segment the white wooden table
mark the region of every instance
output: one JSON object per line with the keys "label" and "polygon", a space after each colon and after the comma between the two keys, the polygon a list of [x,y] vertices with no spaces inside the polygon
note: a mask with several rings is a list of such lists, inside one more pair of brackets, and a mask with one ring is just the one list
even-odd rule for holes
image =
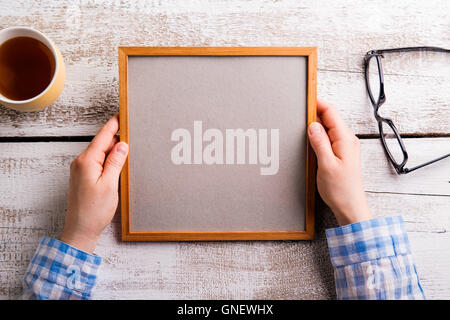
{"label": "white wooden table", "polygon": [[[423,45],[450,47],[450,3],[444,0],[390,1],[276,1],[144,1],[51,1],[0,0],[0,28],[21,25],[37,28],[54,40],[62,51],[67,67],[67,80],[63,94],[55,104],[42,112],[21,114],[0,106],[0,299],[14,299],[20,294],[22,277],[40,238],[45,235],[57,237],[62,229],[68,188],[69,164],[108,118],[118,111],[117,46],[122,45],[172,46],[317,46],[319,51],[318,76],[318,96],[335,104],[351,128],[361,139],[365,189],[375,216],[403,215],[421,280],[428,298],[441,299],[450,297],[450,159],[407,175],[398,177],[388,163],[377,136],[377,129],[364,86],[362,59],[366,51],[380,48]],[[324,233],[325,228],[335,226],[336,222],[324,204],[319,202],[317,213],[317,235],[315,241],[289,242],[142,243],[124,243],[120,241],[120,221],[118,214],[100,240],[97,252],[104,260],[95,294],[96,298],[157,298],[324,299],[335,298],[334,280]],[[405,138],[412,165],[450,151],[450,58],[444,54],[409,54],[396,56],[385,68],[387,102],[382,112],[393,119]]]}

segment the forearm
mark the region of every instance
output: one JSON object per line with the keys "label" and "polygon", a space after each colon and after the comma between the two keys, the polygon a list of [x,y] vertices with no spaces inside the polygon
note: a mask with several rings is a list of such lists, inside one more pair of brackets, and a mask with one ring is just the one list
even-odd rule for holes
{"label": "forearm", "polygon": [[41,241],[29,265],[24,278],[24,290],[20,299],[64,300],[73,299],[90,299],[92,290],[95,286],[98,269],[101,263],[101,258],[77,249],[65,243],[55,239],[44,237]]}
{"label": "forearm", "polygon": [[408,239],[401,216],[368,220],[332,229],[326,230],[331,259],[334,269],[336,289],[338,299],[421,299],[425,298],[411,253]]}

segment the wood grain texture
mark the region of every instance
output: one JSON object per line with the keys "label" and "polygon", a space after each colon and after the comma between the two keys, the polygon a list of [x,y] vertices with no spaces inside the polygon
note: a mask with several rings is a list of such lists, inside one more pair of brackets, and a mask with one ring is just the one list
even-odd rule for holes
{"label": "wood grain texture", "polygon": [[[120,141],[125,142],[129,145],[129,110],[128,105],[129,101],[128,96],[128,58],[126,53],[121,46],[118,50],[119,78],[119,105],[120,135]],[[130,203],[129,178],[130,177],[129,162],[129,158],[128,156],[121,171],[120,178],[119,194],[121,213],[121,234],[123,239],[125,235],[129,233],[130,227],[129,213]]]}
{"label": "wood grain texture", "polygon": [[[404,175],[400,175],[396,174],[394,169],[383,152],[373,152],[383,150],[380,139],[369,139],[367,140],[362,140],[361,149],[362,168],[366,191],[373,192],[384,192],[410,194],[439,195],[450,196],[450,157],[436,163]],[[403,140],[410,157],[405,167],[412,167],[446,154],[450,152],[450,142],[449,138],[408,138]]]}
{"label": "wood grain texture", "polygon": [[[308,138],[307,137],[306,146],[306,198],[306,231],[308,234],[308,239],[314,239],[315,231],[315,209],[316,205],[315,196],[316,189],[317,159]],[[312,53],[308,55],[308,78],[307,83],[308,87],[307,94],[307,128],[313,122],[317,121],[317,48],[314,46]]]}
{"label": "wood grain texture", "polygon": [[[324,233],[325,228],[336,226],[336,222],[322,201],[317,201],[316,236],[314,241],[259,242],[155,243],[125,243],[120,241],[120,218],[118,214],[102,236],[96,251],[104,259],[94,297],[106,299],[184,298],[239,299],[335,299],[334,280]],[[45,235],[57,237],[61,231],[64,220],[70,162],[86,147],[88,143],[68,142],[52,142],[48,143],[2,143],[0,157],[0,261],[0,299],[16,298],[20,294],[22,277],[40,238]],[[371,140],[362,140],[363,162],[366,189],[370,206],[376,216],[402,215],[405,220],[414,256],[426,295],[431,299],[450,299],[450,289],[448,285],[448,270],[450,266],[450,234],[449,195],[444,192],[436,196],[436,190],[442,190],[442,176],[448,175],[448,164],[442,162],[441,167],[429,172],[429,181],[419,188],[410,189],[414,176],[407,175],[400,178],[384,170],[382,147]],[[409,141],[413,153],[429,146],[429,151],[438,152],[450,142],[450,138],[435,139],[422,138]],[[381,192],[390,184],[395,185],[398,192]],[[403,190],[417,194],[404,194]]]}
{"label": "wood grain texture", "polygon": [[[161,2],[140,0],[131,2],[103,1],[87,1],[69,2],[60,0],[40,1],[0,1],[0,29],[15,25],[31,26],[40,30],[52,38],[61,50],[67,66],[67,78],[64,92],[53,106],[41,112],[21,114],[0,106],[0,136],[72,136],[94,135],[106,120],[118,111],[118,87],[117,46],[318,46],[318,96],[337,105],[352,130],[359,134],[377,134],[377,129],[365,91],[362,70],[362,59],[366,51],[373,49],[419,45],[450,46],[449,1],[435,0],[412,0],[407,2],[380,0],[362,4],[358,0],[335,1],[291,1],[222,1],[218,0],[186,2],[179,0]],[[450,123],[449,56],[444,54],[412,54],[396,56],[385,63],[387,102],[382,111],[394,120],[402,133],[417,135],[430,134],[449,135]]]}
{"label": "wood grain texture", "polygon": [[[362,4],[356,0],[335,1],[293,0],[266,1],[213,0],[181,1],[85,1],[69,2],[60,0],[38,1],[0,1],[0,28],[19,25],[34,27],[47,34],[61,49],[67,68],[67,79],[63,94],[53,106],[41,112],[21,114],[0,106],[0,137],[41,136],[76,136],[93,135],[118,109],[118,83],[117,46],[318,46],[318,96],[335,104],[352,130],[360,135],[377,134],[377,129],[365,90],[362,61],[365,52],[371,49],[423,45],[450,47],[449,18],[450,2],[442,0],[423,0],[399,1],[377,0]],[[120,241],[120,218],[118,214],[101,238],[96,252],[105,259],[94,295],[99,298],[143,299],[183,298],[320,299],[335,298],[334,281],[323,229],[335,226],[336,222],[325,205],[317,200],[316,240],[305,242],[124,243]],[[70,163],[87,143],[0,143],[0,299],[16,298],[20,294],[22,277],[40,238],[45,235],[57,237],[63,227]],[[418,270],[427,297],[431,299],[450,299],[448,270],[450,266],[450,194],[449,159],[399,177],[389,165],[378,140],[362,140],[362,158],[365,187],[370,206],[376,216],[403,215]],[[402,134],[450,136],[449,55],[436,54],[400,54],[384,60],[387,101],[380,113],[393,119]],[[405,140],[410,157],[411,166],[449,152],[450,138],[421,138]]]}

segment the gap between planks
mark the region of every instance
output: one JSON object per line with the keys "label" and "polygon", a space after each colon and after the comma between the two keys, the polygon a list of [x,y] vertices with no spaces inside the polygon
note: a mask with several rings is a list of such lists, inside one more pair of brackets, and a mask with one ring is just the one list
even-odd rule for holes
{"label": "gap between planks", "polygon": [[[375,191],[365,190],[366,193],[377,194],[389,194],[400,195],[404,195],[423,196],[433,196],[446,197],[450,197],[450,195],[440,194],[435,194],[429,193],[431,194],[421,193],[407,193],[399,192],[381,191]],[[449,182],[450,184],[450,181]]]}
{"label": "gap between planks", "polygon": [[[0,143],[21,143],[44,142],[90,142],[95,137],[92,135],[84,135],[82,136],[8,136],[0,137]],[[450,137],[450,133],[446,134],[401,134],[402,138],[410,139],[425,138],[445,138]],[[366,140],[375,139],[379,139],[379,135],[375,134],[355,134],[359,139]]]}

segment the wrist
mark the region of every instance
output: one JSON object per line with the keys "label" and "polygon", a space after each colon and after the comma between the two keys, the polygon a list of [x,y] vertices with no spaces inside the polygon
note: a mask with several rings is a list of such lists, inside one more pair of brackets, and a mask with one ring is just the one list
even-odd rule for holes
{"label": "wrist", "polygon": [[97,244],[99,236],[89,235],[85,235],[81,233],[72,232],[69,230],[64,229],[59,240],[73,247],[90,254],[93,254]]}
{"label": "wrist", "polygon": [[337,208],[335,209],[331,208],[340,226],[351,224],[363,221],[373,219],[373,216],[367,204],[363,205],[359,205],[347,208]]}

